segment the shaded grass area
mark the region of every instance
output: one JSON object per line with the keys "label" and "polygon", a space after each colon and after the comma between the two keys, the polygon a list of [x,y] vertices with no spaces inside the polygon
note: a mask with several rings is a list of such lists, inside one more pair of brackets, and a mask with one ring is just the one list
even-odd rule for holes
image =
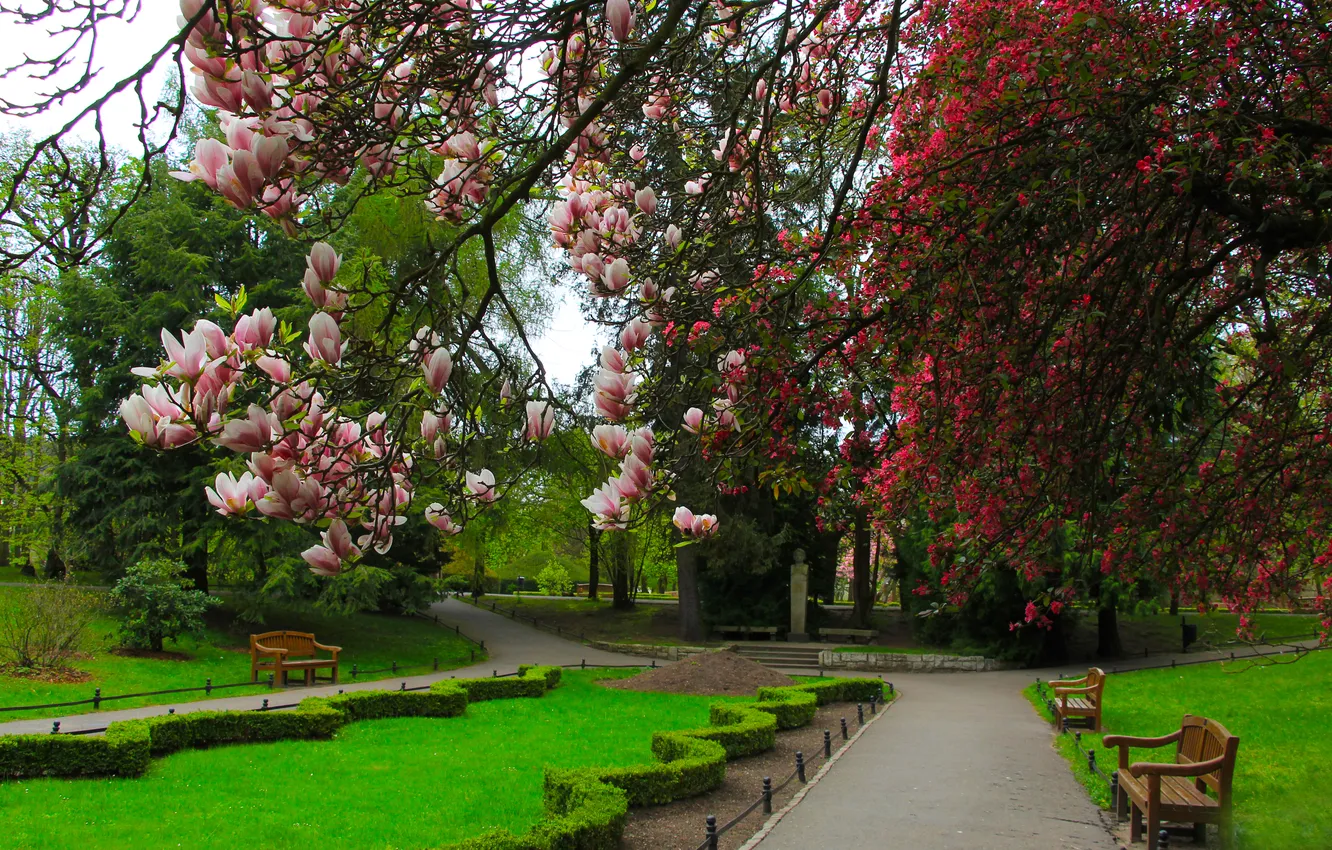
{"label": "shaded grass area", "polygon": [[532,617],[586,639],[620,643],[640,643],[666,645],[677,645],[683,643],[678,637],[679,623],[678,607],[674,605],[639,604],[628,610],[614,610],[609,600],[592,601],[585,598],[553,599],[534,599],[519,596],[494,599],[481,598],[482,607],[489,609],[492,604],[501,612],[515,611],[525,616]]}
{"label": "shaded grass area", "polygon": [[[1184,713],[1212,718],[1241,738],[1235,777],[1235,819],[1241,848],[1249,850],[1297,850],[1332,846],[1332,809],[1326,802],[1332,782],[1326,770],[1332,763],[1332,724],[1326,722],[1332,707],[1332,651],[1314,652],[1297,662],[1252,667],[1245,661],[1111,675],[1106,683],[1104,721],[1107,732],[1140,736],[1159,736],[1177,730]],[[1098,804],[1108,809],[1110,802],[1106,783],[1087,769],[1084,756],[1076,753],[1072,735],[1060,736],[1056,746],[1071,762],[1075,774]],[[1106,773],[1116,766],[1117,751],[1103,749],[1100,735],[1083,732],[1083,747],[1093,747]],[[1173,747],[1132,751],[1130,761],[1172,761]],[[1023,692],[1045,717],[1049,718],[1032,685]]]}
{"label": "shaded grass area", "polygon": [[651,762],[651,732],[707,725],[709,704],[725,698],[610,690],[593,680],[631,675],[638,671],[566,671],[561,685],[540,699],[500,700],[469,705],[466,716],[446,719],[417,718],[367,721],[346,726],[331,740],[252,744],[178,753],[154,763],[142,778],[0,782],[0,818],[6,826],[2,845],[29,848],[92,848],[185,846],[195,848],[428,848],[503,827],[520,834],[543,817],[541,796],[544,767],[621,766]]}
{"label": "shaded grass area", "polygon": [[[1144,653],[1181,652],[1181,616],[1187,623],[1198,626],[1198,641],[1190,650],[1199,650],[1231,643],[1237,640],[1238,615],[1219,612],[1200,614],[1191,610],[1182,610],[1178,616],[1163,613],[1137,615],[1121,614],[1119,618],[1121,640],[1127,656],[1140,656]],[[1313,615],[1297,614],[1263,613],[1252,616],[1254,639],[1272,642],[1297,638],[1308,638],[1319,630],[1319,618]],[[1092,658],[1096,649],[1096,612],[1080,611],[1070,620],[1068,633],[1071,653],[1076,658]]]}
{"label": "shaded grass area", "polygon": [[[91,626],[86,644],[90,656],[73,660],[72,666],[91,675],[89,681],[67,684],[46,683],[32,679],[0,675],[0,707],[64,702],[92,698],[94,688],[101,688],[103,696],[202,686],[208,678],[216,685],[250,680],[249,633],[283,629],[313,632],[321,643],[340,646],[340,676],[350,682],[353,663],[366,671],[390,666],[395,661],[401,666],[425,668],[437,657],[442,670],[452,669],[471,663],[474,645],[439,626],[419,619],[362,613],[344,617],[324,615],[308,610],[273,610],[264,626],[236,624],[234,609],[226,604],[210,613],[210,625],[202,638],[185,637],[165,645],[166,650],[182,654],[182,660],[122,656],[111,652],[118,647],[117,622],[111,615],[99,616]],[[208,698],[201,692],[166,695],[102,702],[102,711]],[[91,704],[60,709],[0,712],[0,722],[94,711]],[[268,690],[266,684],[213,691],[213,697],[236,696]],[[0,605],[10,605],[22,588],[0,588]],[[392,672],[357,677],[361,681],[386,678]],[[477,650],[478,661],[485,655]]]}

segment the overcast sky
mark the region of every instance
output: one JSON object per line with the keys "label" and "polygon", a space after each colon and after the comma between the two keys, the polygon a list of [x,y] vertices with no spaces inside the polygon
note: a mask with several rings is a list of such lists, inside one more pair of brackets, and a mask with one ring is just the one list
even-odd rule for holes
{"label": "overcast sky", "polygon": [[[39,139],[57,131],[80,110],[137,69],[177,32],[178,5],[172,0],[142,0],[142,9],[134,22],[109,21],[99,33],[95,65],[99,75],[87,92],[46,113],[21,120],[0,117],[6,131],[22,129]],[[551,379],[569,385],[587,362],[597,329],[583,320],[576,297],[566,291],[552,318],[547,332],[533,342]],[[0,67],[16,64],[25,54],[34,58],[49,58],[64,46],[64,40],[50,36],[47,28],[17,25],[9,18],[0,18]],[[127,150],[137,151],[139,105],[131,93],[115,97],[102,112],[108,142]],[[0,81],[0,92],[10,102],[25,102],[33,93],[48,90],[51,84],[13,76]],[[155,95],[168,80],[172,66],[168,58],[150,78],[149,95]],[[92,137],[92,123],[86,122],[78,128],[81,135]]]}

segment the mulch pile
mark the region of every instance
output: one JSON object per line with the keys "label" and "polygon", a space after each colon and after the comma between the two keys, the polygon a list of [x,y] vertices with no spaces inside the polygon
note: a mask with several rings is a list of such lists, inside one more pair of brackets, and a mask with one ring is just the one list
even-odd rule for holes
{"label": "mulch pile", "polygon": [[22,667],[12,663],[2,663],[0,667],[0,675],[31,680],[48,684],[68,684],[85,682],[92,679],[92,675],[87,672],[68,667],[50,668],[30,668]]}
{"label": "mulch pile", "polygon": [[757,687],[794,685],[792,679],[767,667],[728,651],[711,651],[698,654],[674,663],[646,671],[630,678],[605,682],[605,686],[630,690],[702,695],[753,695]]}

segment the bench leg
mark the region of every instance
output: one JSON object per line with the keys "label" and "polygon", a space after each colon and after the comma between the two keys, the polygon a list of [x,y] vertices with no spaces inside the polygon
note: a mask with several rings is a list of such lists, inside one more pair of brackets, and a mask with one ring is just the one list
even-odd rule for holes
{"label": "bench leg", "polygon": [[1195,823],[1193,829],[1192,841],[1195,846],[1205,846],[1207,834],[1207,823]]}
{"label": "bench leg", "polygon": [[1147,850],[1157,850],[1159,841],[1160,821],[1158,810],[1149,804],[1146,817],[1147,839]]}
{"label": "bench leg", "polygon": [[332,669],[332,683],[336,685],[338,682],[338,666],[335,664]]}
{"label": "bench leg", "polygon": [[1142,812],[1135,802],[1130,802],[1130,843],[1134,843],[1140,841],[1143,836],[1143,823]]}

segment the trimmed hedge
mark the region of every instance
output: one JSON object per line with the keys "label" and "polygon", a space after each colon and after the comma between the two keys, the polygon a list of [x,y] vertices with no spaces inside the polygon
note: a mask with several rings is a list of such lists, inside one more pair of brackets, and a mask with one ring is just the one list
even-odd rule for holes
{"label": "trimmed hedge", "polygon": [[835,702],[868,702],[872,696],[882,702],[883,694],[883,681],[876,678],[828,678],[799,685],[779,687],[760,687],[757,692],[759,701],[788,701],[792,691],[810,693],[814,695],[819,706]]}
{"label": "trimmed hedge", "polygon": [[442,680],[423,692],[391,691],[355,691],[330,697],[309,697],[291,711],[203,711],[110,723],[104,736],[36,735],[0,736],[0,778],[25,778],[42,776],[141,775],[154,757],[189,749],[222,744],[329,738],[343,725],[361,720],[401,717],[450,717],[464,714],[468,701],[513,697],[539,697],[560,681],[559,667],[523,666],[519,676],[502,679]]}

